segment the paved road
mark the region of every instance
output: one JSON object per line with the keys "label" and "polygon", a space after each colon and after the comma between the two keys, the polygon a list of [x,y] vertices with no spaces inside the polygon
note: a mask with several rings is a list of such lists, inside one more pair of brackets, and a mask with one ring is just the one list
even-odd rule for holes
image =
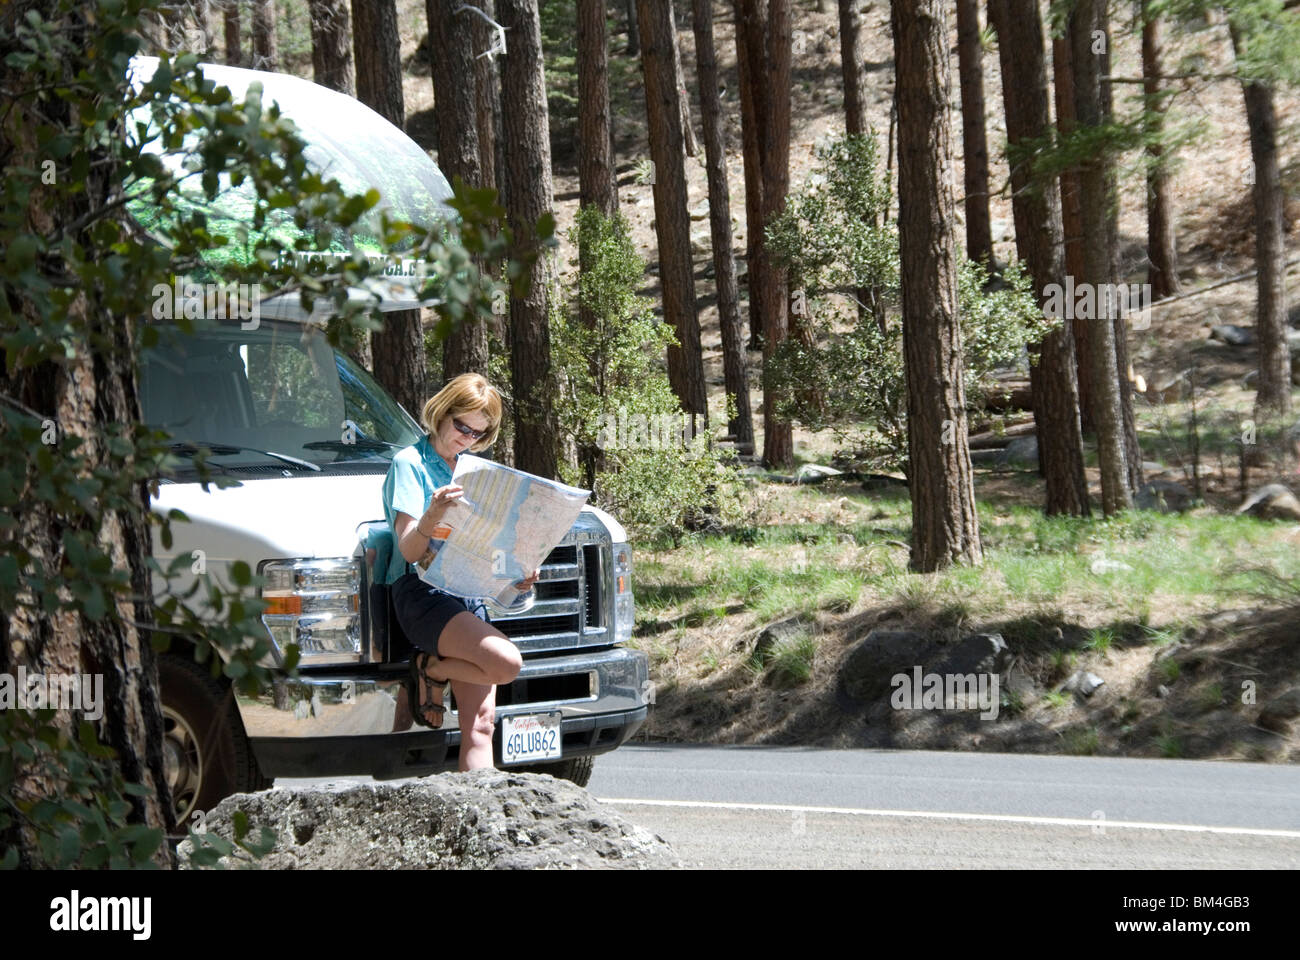
{"label": "paved road", "polygon": [[1300,769],[1290,766],[1140,759],[735,746],[631,745],[598,759],[589,788],[594,795],[668,840],[688,864],[701,867],[1138,868],[1300,868]]}
{"label": "paved road", "polygon": [[[598,758],[589,788],[593,795],[669,841],[689,866],[712,868],[1300,868],[1300,767],[1240,763],[996,754],[656,744],[627,746]],[[276,785],[303,786],[322,781],[280,780]]]}

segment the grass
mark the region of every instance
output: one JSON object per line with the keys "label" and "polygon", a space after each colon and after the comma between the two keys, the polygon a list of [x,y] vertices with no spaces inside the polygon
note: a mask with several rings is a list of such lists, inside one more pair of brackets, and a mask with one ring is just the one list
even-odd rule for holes
{"label": "grass", "polygon": [[1179,678],[1181,670],[1178,662],[1171,657],[1167,657],[1159,662],[1159,670],[1164,681],[1169,684],[1176,682]]}
{"label": "grass", "polygon": [[[1276,526],[1252,518],[1206,514],[1168,515],[1132,511],[1107,519],[1045,516],[1036,508],[978,503],[985,564],[918,576],[907,569],[907,551],[889,542],[907,543],[910,538],[910,507],[895,494],[863,493],[857,484],[844,483],[784,488],[768,494],[772,524],[760,517],[724,535],[691,535],[678,548],[652,544],[639,550],[635,582],[639,621],[677,620],[685,609],[699,614],[741,605],[755,624],[801,613],[845,612],[866,604],[892,605],[909,614],[932,614],[952,626],[1021,609],[1040,614],[1047,610],[1082,606],[1112,614],[1105,619],[1145,625],[1150,642],[1167,645],[1181,635],[1179,624],[1152,625],[1155,610],[1177,608],[1185,616],[1221,608],[1226,598],[1260,590],[1261,581],[1300,581],[1300,554]],[[1084,647],[1104,656],[1121,640],[1111,627],[1090,632]],[[1128,564],[1131,571],[1093,574],[1092,563],[1100,555]],[[790,516],[812,514],[810,521],[791,523]],[[838,511],[827,507],[836,500],[846,502]],[[1264,578],[1250,567],[1271,571]]]}
{"label": "grass", "polygon": [[1155,743],[1162,756],[1168,758],[1179,758],[1183,756],[1185,751],[1181,740],[1175,736],[1168,734],[1157,736]]}
{"label": "grass", "polygon": [[1063,738],[1065,749],[1070,755],[1095,755],[1100,747],[1100,733],[1094,726],[1083,730],[1069,730],[1064,733]]}
{"label": "grass", "polygon": [[1063,691],[1052,691],[1044,694],[1042,700],[1050,707],[1054,709],[1067,705],[1070,699],[1070,693]]}
{"label": "grass", "polygon": [[1115,641],[1115,635],[1113,630],[1109,628],[1098,628],[1090,631],[1084,647],[1103,656],[1109,652]]}

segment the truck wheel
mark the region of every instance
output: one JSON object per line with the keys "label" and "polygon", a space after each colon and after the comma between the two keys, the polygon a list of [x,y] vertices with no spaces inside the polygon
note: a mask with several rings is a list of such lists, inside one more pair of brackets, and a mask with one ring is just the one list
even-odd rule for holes
{"label": "truck wheel", "polygon": [[553,763],[533,764],[509,768],[531,773],[541,773],[548,774],[559,779],[566,779],[582,787],[586,787],[590,779],[594,763],[594,756],[584,756]]}
{"label": "truck wheel", "polygon": [[275,781],[262,776],[248,740],[229,683],[220,683],[211,676],[207,667],[182,656],[164,655],[158,661],[164,723],[164,754],[167,778],[172,791],[173,810],[178,827],[184,828],[195,810],[210,811],[225,797],[238,792],[251,792],[269,788]]}

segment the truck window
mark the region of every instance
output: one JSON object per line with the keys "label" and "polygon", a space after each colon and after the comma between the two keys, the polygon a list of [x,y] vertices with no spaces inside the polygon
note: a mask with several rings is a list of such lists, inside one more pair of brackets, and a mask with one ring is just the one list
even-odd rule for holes
{"label": "truck window", "polygon": [[215,453],[211,460],[226,467],[259,465],[280,470],[284,463],[259,451],[273,451],[325,466],[346,461],[371,460],[386,464],[397,450],[414,442],[420,437],[419,427],[361,366],[330,347],[323,331],[315,325],[264,320],[255,330],[244,331],[237,323],[200,330],[189,336],[164,336],[156,347],[142,352],[141,391],[145,421],[168,430],[177,441],[242,448]]}

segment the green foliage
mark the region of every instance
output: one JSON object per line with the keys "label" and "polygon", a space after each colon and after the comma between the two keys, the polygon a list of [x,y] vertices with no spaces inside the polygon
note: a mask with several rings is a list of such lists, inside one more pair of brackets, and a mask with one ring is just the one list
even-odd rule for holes
{"label": "green foliage", "polygon": [[[80,0],[57,0],[11,21],[14,35],[0,37],[0,57],[25,78],[21,88],[0,93],[8,138],[0,213],[0,339],[6,374],[0,385],[0,608],[37,620],[59,616],[139,631],[164,650],[170,633],[194,638],[198,658],[250,696],[265,686],[271,673],[260,663],[271,652],[254,574],[243,561],[230,564],[226,584],[179,556],[165,569],[148,559],[161,598],[142,599],[105,528],[112,519],[148,532],[155,523],[164,549],[172,546],[171,522],[188,520],[179,510],[160,517],[147,509],[140,495],[167,467],[169,436],[138,423],[60,424],[54,410],[34,410],[9,392],[14,376],[50,375],[91,358],[133,382],[140,349],[158,344],[158,330],[135,319],[151,315],[155,288],[192,273],[217,282],[259,284],[273,293],[298,292],[307,310],[317,298],[331,301],[336,309],[326,328],[331,345],[345,349],[376,321],[377,302],[349,303],[348,290],[384,268],[359,253],[334,265],[309,267],[293,254],[348,230],[380,200],[374,189],[354,196],[310,167],[294,125],[252,85],[242,103],[204,77],[193,54],[161,59],[152,78],[133,89],[126,79],[143,11],[157,11],[162,0],[99,0],[89,8]],[[7,722],[5,798],[9,810],[59,823],[50,863],[135,864],[140,843],[157,840],[121,806],[121,795],[141,788],[120,782],[113,755],[82,735],[87,753],[79,754],[48,725],[27,729],[12,710]],[[491,193],[457,185],[453,202],[460,223],[425,227],[380,217],[381,246],[425,261],[425,296],[439,296],[439,336],[473,314],[489,314],[498,285],[475,269],[472,256],[494,265],[512,253],[503,275],[518,292],[526,288],[534,259],[553,241],[554,220],[546,218],[521,242],[495,224],[502,214]],[[50,762],[85,802],[61,822],[48,804],[19,811],[10,790],[15,776],[37,762]],[[210,202],[226,183],[253,185],[247,223],[227,233],[182,195],[179,185],[196,181]],[[14,517],[30,513],[58,531],[56,552],[39,549]],[[155,212],[148,233],[125,212],[132,200],[147,200]],[[232,243],[253,251],[249,263],[217,256]],[[71,221],[65,212],[105,195],[112,198]],[[288,217],[296,229],[290,234],[261,229],[277,217]],[[187,335],[206,321],[179,318],[178,325]],[[203,488],[215,480],[197,456]],[[173,580],[199,574],[184,594]],[[149,614],[138,624],[125,612],[140,607]],[[293,674],[298,649],[290,647],[285,667]],[[19,130],[30,130],[28,142],[13,143]],[[83,812],[95,830],[73,823]]]}
{"label": "green foliage", "polygon": [[[819,164],[812,177],[790,197],[785,211],[767,229],[774,256],[790,270],[795,310],[808,306],[802,321],[812,332],[813,347],[792,337],[778,344],[764,374],[775,396],[778,415],[817,430],[832,429],[840,440],[851,438],[857,450],[889,469],[905,465],[907,446],[906,402],[901,322],[856,309],[850,314],[838,305],[843,296],[874,289],[885,301],[897,298],[899,262],[897,225],[885,219],[889,198],[887,181],[880,169],[873,136],[850,136],[817,149]],[[958,296],[967,401],[978,405],[991,387],[993,370],[1019,361],[1024,344],[1038,341],[1049,328],[1032,294],[1030,279],[1018,263],[1005,270],[1001,286],[992,284],[985,267],[963,259],[958,272]]]}
{"label": "green foliage", "polygon": [[561,380],[560,426],[562,435],[571,436],[578,446],[579,466],[563,465],[566,478],[576,483],[593,483],[594,501],[615,513],[625,523],[649,533],[665,533],[676,539],[687,529],[705,522],[705,514],[730,516],[734,509],[734,470],[724,464],[701,425],[691,426],[660,367],[665,348],[677,342],[670,327],[654,318],[649,301],[634,292],[644,279],[645,262],[637,255],[624,217],[605,218],[594,206],[581,211],[569,239],[583,250],[587,262],[574,297],[574,314],[581,303],[590,313],[590,327],[563,311],[560,296],[552,298],[552,355]]}
{"label": "green foliage", "polygon": [[[130,821],[136,805],[151,793],[142,785],[126,782],[114,762],[117,751],[100,743],[91,722],[81,722],[76,740],[52,723],[56,710],[0,710],[0,835],[12,829],[26,829],[35,834],[43,866],[54,869],[157,869],[155,855],[164,838],[162,829]],[[214,835],[189,834],[197,849],[192,861],[198,866],[216,862],[215,857],[235,855],[238,849],[257,859],[274,849],[274,835],[264,828],[259,842],[245,841],[246,823],[233,842]],[[20,865],[17,847],[10,847],[0,859],[0,869],[14,869]],[[42,783],[43,793],[35,794],[20,786],[20,777]]]}

